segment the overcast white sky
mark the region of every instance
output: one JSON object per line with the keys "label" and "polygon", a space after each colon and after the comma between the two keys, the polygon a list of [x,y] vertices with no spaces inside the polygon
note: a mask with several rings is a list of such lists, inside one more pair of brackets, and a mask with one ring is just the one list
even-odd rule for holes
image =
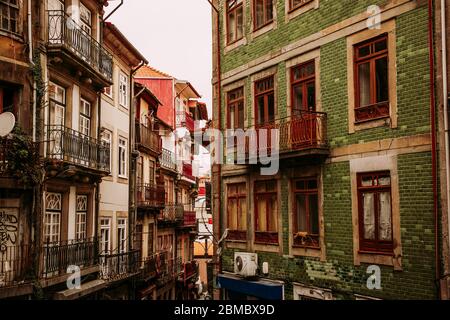
{"label": "overcast white sky", "polygon": [[[108,20],[116,25],[130,41],[147,59],[150,65],[179,79],[190,81],[202,96],[202,101],[207,102],[209,115],[211,118],[212,102],[212,90],[211,86],[212,68],[212,52],[211,7],[207,0],[125,0],[123,5]],[[106,9],[107,14],[121,1],[113,0]]]}

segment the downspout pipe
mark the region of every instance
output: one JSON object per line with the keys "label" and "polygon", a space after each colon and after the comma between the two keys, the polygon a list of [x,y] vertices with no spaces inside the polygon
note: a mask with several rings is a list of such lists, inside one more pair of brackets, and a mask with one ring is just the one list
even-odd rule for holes
{"label": "downspout pipe", "polygon": [[440,259],[439,240],[438,233],[439,229],[438,220],[439,216],[438,211],[438,197],[437,174],[437,149],[436,126],[436,109],[435,104],[436,100],[435,95],[435,65],[433,35],[433,0],[428,0],[428,38],[429,52],[430,74],[430,115],[431,127],[432,149],[432,167],[433,201],[433,207],[435,230],[435,278],[438,289],[438,293],[440,293],[439,287],[440,273]]}
{"label": "downspout pipe", "polygon": [[441,29],[442,51],[442,66],[443,88],[443,97],[444,119],[445,152],[446,164],[446,181],[447,209],[448,231],[448,244],[450,249],[450,154],[449,129],[448,96],[448,85],[447,62],[447,50],[446,27],[446,0],[441,0]]}
{"label": "downspout pipe", "polygon": [[[27,4],[27,8],[28,30],[29,54],[29,60],[31,65],[33,66],[35,65],[33,59],[33,49],[32,26],[32,9],[31,0],[28,0]],[[32,136],[33,142],[36,142],[36,129],[37,121],[36,117],[37,107],[37,100],[36,102],[37,97],[36,88],[37,84],[35,79],[33,79],[32,92],[33,90],[32,107]]]}

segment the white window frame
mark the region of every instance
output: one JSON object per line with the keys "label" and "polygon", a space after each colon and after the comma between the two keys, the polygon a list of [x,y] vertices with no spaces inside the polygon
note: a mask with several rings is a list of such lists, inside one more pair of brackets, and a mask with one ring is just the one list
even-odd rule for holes
{"label": "white window frame", "polygon": [[[81,2],[80,3],[80,20],[81,28],[87,33],[92,36],[92,29],[93,21],[92,16],[93,18],[92,11],[88,8]],[[83,13],[86,13],[86,18],[88,19],[84,19]]]}
{"label": "white window frame", "polygon": [[92,108],[92,104],[88,101],[82,98],[80,98],[79,126],[79,130],[83,135],[90,136],[91,132],[91,126]]}
{"label": "white window frame", "polygon": [[121,71],[119,74],[119,104],[123,107],[128,109],[128,107],[129,101],[128,103],[129,98],[128,77],[125,73]]}
{"label": "white window frame", "polygon": [[127,252],[127,219],[125,218],[119,218],[117,221],[118,241],[118,247],[119,253],[123,253]]}
{"label": "white window frame", "polygon": [[[128,178],[128,171],[127,173],[128,167],[128,152],[127,154],[128,146],[128,140],[122,137],[119,137],[118,142],[118,166],[119,164],[118,171],[118,176],[122,178]],[[123,152],[123,155],[120,154]]]}
{"label": "white window frame", "polygon": [[[100,220],[100,254],[103,255],[107,255],[111,253],[111,221],[112,219],[108,217],[101,217]],[[106,251],[104,251],[104,248],[106,248]],[[107,238],[104,237],[105,234]]]}
{"label": "white window frame", "polygon": [[[62,193],[57,193],[47,192],[45,198],[45,208],[44,235],[44,244],[53,244],[61,242],[61,229],[62,207]],[[51,202],[49,200],[53,198]],[[54,233],[53,230],[57,230]]]}
{"label": "white window frame", "polygon": [[[77,204],[76,217],[75,232],[76,240],[79,241],[83,241],[87,240],[87,221],[89,204],[89,199],[88,195],[77,195],[77,199],[76,204]],[[83,199],[85,200],[81,200],[81,198]]]}
{"label": "white window frame", "polygon": [[[51,89],[49,94],[50,98],[50,120],[49,118],[50,125],[59,125],[64,126],[65,124],[66,98],[66,89],[63,87],[56,84],[57,83],[49,82],[49,88],[54,88],[54,94],[52,98]],[[62,113],[58,118],[57,116],[57,111]]]}

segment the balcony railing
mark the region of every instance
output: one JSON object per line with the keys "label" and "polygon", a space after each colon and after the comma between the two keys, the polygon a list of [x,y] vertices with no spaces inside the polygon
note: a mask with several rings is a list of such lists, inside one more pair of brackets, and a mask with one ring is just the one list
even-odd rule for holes
{"label": "balcony railing", "polygon": [[161,143],[161,139],[158,133],[147,127],[142,124],[137,123],[136,126],[136,143],[140,146],[145,148],[155,153],[160,154],[162,151]]}
{"label": "balcony railing", "polygon": [[165,190],[164,185],[142,184],[144,185],[137,185],[137,203],[138,207],[151,207],[160,208],[164,207],[165,199]]}
{"label": "balcony railing", "polygon": [[159,260],[158,254],[153,254],[145,259],[142,263],[141,276],[142,274],[141,278],[145,281],[149,279],[157,277],[158,273],[158,258]]}
{"label": "balcony railing", "polygon": [[186,211],[186,210],[184,211],[183,224],[185,226],[196,226],[197,222],[196,217],[196,212],[194,211]]}
{"label": "balcony railing", "polygon": [[176,169],[176,164],[175,157],[174,153],[168,150],[163,148],[162,151],[162,153],[159,160],[160,160],[161,167],[162,167],[169,170],[175,171]]}
{"label": "balcony railing", "polygon": [[182,262],[181,258],[172,258],[170,253],[166,252],[162,252],[158,254],[159,258],[158,276],[159,274],[158,281],[160,283],[166,283],[171,280],[176,278],[182,273],[183,269]]}
{"label": "balcony railing", "polygon": [[183,163],[183,176],[190,180],[195,181],[196,179],[193,175],[193,169],[192,164],[188,163]]}
{"label": "balcony railing", "polygon": [[188,113],[184,111],[178,111],[177,114],[176,125],[177,123],[177,128],[184,127],[191,132],[194,132],[195,126],[195,122],[192,116]]}
{"label": "balcony railing", "polygon": [[13,286],[28,283],[30,279],[26,279],[27,272],[31,270],[32,265],[31,246],[0,246],[0,288]]}
{"label": "balcony railing", "polygon": [[48,12],[48,41],[49,47],[63,47],[65,48],[87,64],[94,70],[105,78],[110,82],[112,82],[112,65],[113,67],[112,57],[89,33],[84,30],[73,20],[62,11],[53,10]]}
{"label": "balcony railing", "polygon": [[60,275],[66,274],[68,266],[77,266],[81,268],[87,268],[95,266],[98,264],[98,243],[93,239],[82,241],[77,240],[56,242],[52,243],[46,243],[43,248],[43,261],[42,278],[49,278]]}
{"label": "balcony railing", "polygon": [[170,204],[166,204],[160,216],[160,220],[164,221],[169,222],[183,221],[184,217],[184,213],[183,206],[181,205]]}
{"label": "balcony railing", "polygon": [[198,265],[197,261],[191,261],[184,264],[183,265],[183,279],[184,283],[187,283],[185,282],[198,274]]}
{"label": "balcony railing", "polygon": [[75,165],[81,166],[106,173],[110,173],[110,148],[109,144],[98,140],[71,129],[58,125],[49,125],[47,128],[47,158],[50,159],[65,161]]}
{"label": "balcony railing", "polygon": [[100,278],[104,280],[111,281],[120,280],[126,278],[139,272],[140,250],[123,253],[107,255],[102,255],[99,257],[100,265]]}
{"label": "balcony railing", "polygon": [[0,174],[4,174],[7,170],[8,158],[8,152],[10,149],[10,145],[11,141],[8,139],[4,138],[0,138]]}

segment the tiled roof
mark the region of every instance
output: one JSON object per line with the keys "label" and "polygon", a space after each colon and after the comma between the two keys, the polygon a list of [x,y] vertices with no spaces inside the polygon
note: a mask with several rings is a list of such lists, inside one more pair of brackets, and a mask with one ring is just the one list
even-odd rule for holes
{"label": "tiled roof", "polygon": [[148,66],[143,66],[143,67],[139,69],[136,75],[136,78],[152,78],[156,77],[161,78],[173,78],[172,76],[165,73],[152,67]]}

